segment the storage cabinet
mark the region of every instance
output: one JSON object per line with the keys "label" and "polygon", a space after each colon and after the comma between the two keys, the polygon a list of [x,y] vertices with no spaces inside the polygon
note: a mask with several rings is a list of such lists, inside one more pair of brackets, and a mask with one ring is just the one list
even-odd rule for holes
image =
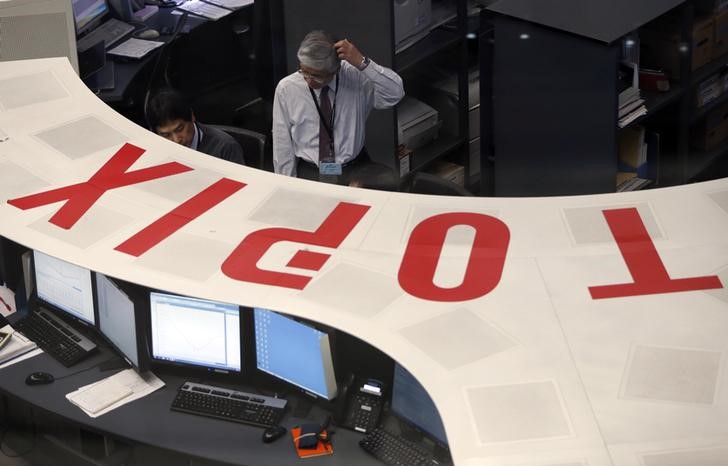
{"label": "storage cabinet", "polygon": [[[625,43],[632,37],[637,37],[642,49],[641,66],[660,67],[670,78],[670,90],[642,91],[646,113],[625,126],[644,126],[647,139],[660,146],[649,166],[656,186],[672,185],[710,177],[714,164],[723,162],[728,149],[723,121],[728,115],[721,105],[728,100],[728,94],[722,92],[725,81],[721,69],[728,69],[722,8],[724,3],[695,0],[601,2],[596,0],[566,0],[556,5],[535,0],[501,0],[491,5],[484,19],[494,25],[493,61],[482,65],[481,74],[487,72],[491,63],[493,76],[492,103],[493,132],[491,141],[482,145],[483,157],[493,156],[483,193],[504,196],[561,195],[615,192],[619,162],[619,141],[623,134],[618,125],[619,91],[617,77]],[[699,108],[697,102],[711,101]]]}

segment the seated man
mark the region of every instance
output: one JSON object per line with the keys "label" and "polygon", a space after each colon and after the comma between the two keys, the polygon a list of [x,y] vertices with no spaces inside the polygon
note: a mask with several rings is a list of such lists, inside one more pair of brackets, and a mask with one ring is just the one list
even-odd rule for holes
{"label": "seated man", "polygon": [[398,179],[392,170],[371,160],[364,146],[365,122],[372,109],[392,108],[405,94],[400,76],[390,69],[382,66],[362,54],[353,43],[346,39],[335,41],[325,31],[312,31],[302,40],[297,55],[301,68],[280,81],[275,92],[273,111],[273,160],[276,173],[355,186],[395,190]]}
{"label": "seated man", "polygon": [[197,122],[190,106],[181,94],[171,89],[163,89],[150,99],[147,110],[147,118],[149,126],[158,134],[169,140],[212,156],[244,165],[243,149],[233,137],[222,131]]}

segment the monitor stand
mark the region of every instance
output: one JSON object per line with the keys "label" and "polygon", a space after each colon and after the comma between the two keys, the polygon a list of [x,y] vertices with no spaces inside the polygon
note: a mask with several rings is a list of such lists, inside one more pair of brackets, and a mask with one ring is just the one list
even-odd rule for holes
{"label": "monitor stand", "polygon": [[98,364],[99,371],[106,371],[118,369],[126,369],[130,367],[130,366],[124,359],[120,358],[113,358]]}
{"label": "monitor stand", "polygon": [[304,395],[302,395],[297,397],[294,409],[293,410],[292,415],[297,418],[304,419],[308,418],[312,408],[313,404],[313,400]]}

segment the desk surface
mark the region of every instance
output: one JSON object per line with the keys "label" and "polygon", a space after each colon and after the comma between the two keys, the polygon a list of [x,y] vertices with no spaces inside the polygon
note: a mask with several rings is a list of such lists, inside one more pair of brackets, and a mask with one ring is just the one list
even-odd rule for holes
{"label": "desk surface", "polygon": [[[289,434],[270,444],[261,443],[262,428],[171,411],[170,407],[178,388],[186,379],[177,375],[157,374],[166,384],[163,388],[97,418],[90,418],[65,398],[66,394],[86,385],[112,375],[114,371],[100,372],[97,367],[47,385],[27,386],[24,381],[28,374],[35,371],[45,371],[59,377],[93,366],[111,357],[109,350],[102,348],[99,352],[70,368],[66,368],[44,353],[3,369],[0,379],[0,391],[72,421],[91,430],[197,457],[234,464],[257,465],[275,465],[298,464],[299,459],[296,454]],[[330,456],[307,459],[307,464],[352,466],[377,463],[357,445],[363,435],[344,429],[337,429],[333,441],[335,453]],[[326,414],[315,406],[307,420],[294,418],[289,407],[282,423],[288,429],[300,423],[322,421]],[[255,392],[246,386],[234,388]]]}
{"label": "desk surface", "polygon": [[[169,46],[172,39],[172,34],[161,34],[159,38],[154,40],[165,42],[165,46],[150,53],[142,59],[128,61],[114,60],[115,66],[115,84],[113,89],[99,91],[97,95],[103,101],[107,103],[116,103],[124,101],[128,90],[132,83],[149,64],[163,52],[163,48]],[[169,8],[161,8],[157,13],[143,23],[148,27],[160,31],[174,30],[182,16],[179,11]],[[189,14],[179,34],[188,34],[201,25],[207,23],[207,19]],[[109,56],[108,60],[113,60]]]}

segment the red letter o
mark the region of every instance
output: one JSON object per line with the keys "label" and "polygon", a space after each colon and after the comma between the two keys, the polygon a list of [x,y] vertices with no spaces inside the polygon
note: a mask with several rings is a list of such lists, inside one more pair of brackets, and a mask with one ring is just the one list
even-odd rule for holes
{"label": "red letter o", "polygon": [[[445,213],[428,218],[417,225],[412,232],[399,270],[398,278],[400,285],[407,293],[422,299],[447,302],[472,300],[485,295],[496,287],[501,278],[510,236],[507,226],[498,219],[484,214],[468,213]],[[475,235],[471,252],[462,283],[454,288],[442,288],[433,283],[434,277],[448,230],[456,225],[467,225],[475,228]]]}

